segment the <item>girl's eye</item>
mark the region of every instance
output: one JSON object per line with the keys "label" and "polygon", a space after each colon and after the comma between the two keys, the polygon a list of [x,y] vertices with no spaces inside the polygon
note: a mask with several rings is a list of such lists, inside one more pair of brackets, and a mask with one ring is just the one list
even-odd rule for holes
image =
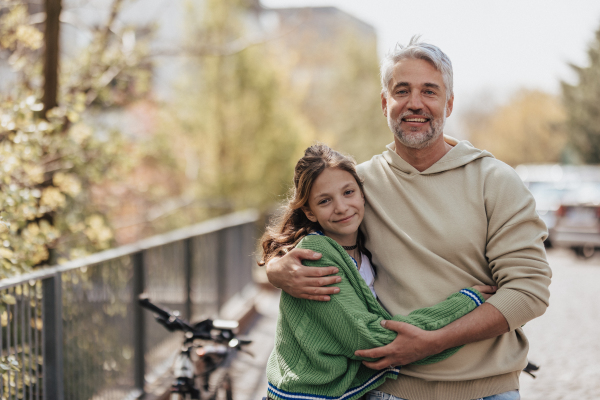
{"label": "girl's eye", "polygon": [[345,193],[346,195],[350,195],[350,194],[354,193],[354,190],[350,189],[348,190],[346,190]]}
{"label": "girl's eye", "polygon": [[330,200],[326,199],[323,199],[319,201],[318,204],[319,205],[321,205],[326,203]]}

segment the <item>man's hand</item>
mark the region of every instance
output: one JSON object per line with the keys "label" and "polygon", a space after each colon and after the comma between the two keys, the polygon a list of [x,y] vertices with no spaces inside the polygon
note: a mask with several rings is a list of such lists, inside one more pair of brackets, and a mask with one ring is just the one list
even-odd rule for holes
{"label": "man's hand", "polygon": [[472,288],[477,290],[481,293],[485,300],[488,300],[492,295],[496,293],[497,289],[497,286],[487,285],[476,285]]}
{"label": "man's hand", "polygon": [[341,278],[337,276],[327,276],[338,272],[338,267],[319,267],[319,268],[303,266],[301,260],[317,260],[321,258],[321,254],[315,252],[307,249],[294,249],[282,257],[273,259],[266,264],[266,271],[269,282],[294,297],[305,299],[323,301],[330,301],[329,295],[340,292],[338,287],[322,287],[341,282]]}
{"label": "man's hand", "polygon": [[502,314],[492,305],[485,303],[471,312],[441,329],[433,331],[425,331],[406,323],[391,321],[382,321],[382,327],[398,332],[397,338],[388,345],[372,349],[355,351],[356,356],[369,358],[382,358],[374,362],[362,362],[368,367],[374,369],[381,369],[391,366],[406,365],[442,351],[449,348],[496,337],[509,331],[508,323]]}
{"label": "man's hand", "polygon": [[387,329],[396,331],[398,334],[395,340],[388,345],[367,350],[360,350],[355,352],[355,355],[362,357],[380,359],[374,362],[370,362],[364,361],[363,364],[369,368],[379,370],[392,366],[405,365],[443,351],[443,349],[438,350],[434,347],[435,339],[435,331],[425,331],[417,327],[407,323],[387,320],[389,321],[382,321],[382,326]]}

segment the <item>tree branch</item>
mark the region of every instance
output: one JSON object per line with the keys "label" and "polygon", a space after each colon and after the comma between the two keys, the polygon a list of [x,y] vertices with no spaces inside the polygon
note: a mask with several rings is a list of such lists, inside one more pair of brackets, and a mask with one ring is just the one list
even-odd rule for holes
{"label": "tree branch", "polygon": [[194,56],[198,57],[213,56],[230,56],[241,52],[250,47],[263,44],[280,39],[293,32],[306,22],[310,15],[310,10],[306,10],[302,15],[302,19],[290,28],[284,31],[274,35],[260,37],[253,40],[246,38],[240,38],[222,46],[207,45],[195,46],[188,46],[177,49],[168,48],[159,50],[150,54],[149,57],[168,56],[166,57]]}

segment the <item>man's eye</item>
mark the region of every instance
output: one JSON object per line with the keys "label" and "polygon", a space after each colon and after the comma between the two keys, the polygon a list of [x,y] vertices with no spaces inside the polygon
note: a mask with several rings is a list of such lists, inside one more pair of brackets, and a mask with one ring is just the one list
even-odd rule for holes
{"label": "man's eye", "polygon": [[350,190],[346,190],[345,193],[347,195],[354,193],[354,190],[348,189]]}
{"label": "man's eye", "polygon": [[424,94],[433,95],[436,93],[434,91],[428,90],[424,92],[426,93]]}

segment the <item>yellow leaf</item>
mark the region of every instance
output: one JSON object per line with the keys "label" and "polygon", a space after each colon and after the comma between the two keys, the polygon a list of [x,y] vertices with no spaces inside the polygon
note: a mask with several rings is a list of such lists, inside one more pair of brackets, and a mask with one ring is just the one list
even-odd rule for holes
{"label": "yellow leaf", "polygon": [[16,304],[16,298],[13,296],[9,294],[5,294],[3,295],[2,296],[2,300],[5,304],[12,305]]}
{"label": "yellow leaf", "polygon": [[9,259],[13,257],[13,253],[10,249],[6,248],[0,248],[0,256],[4,258]]}

